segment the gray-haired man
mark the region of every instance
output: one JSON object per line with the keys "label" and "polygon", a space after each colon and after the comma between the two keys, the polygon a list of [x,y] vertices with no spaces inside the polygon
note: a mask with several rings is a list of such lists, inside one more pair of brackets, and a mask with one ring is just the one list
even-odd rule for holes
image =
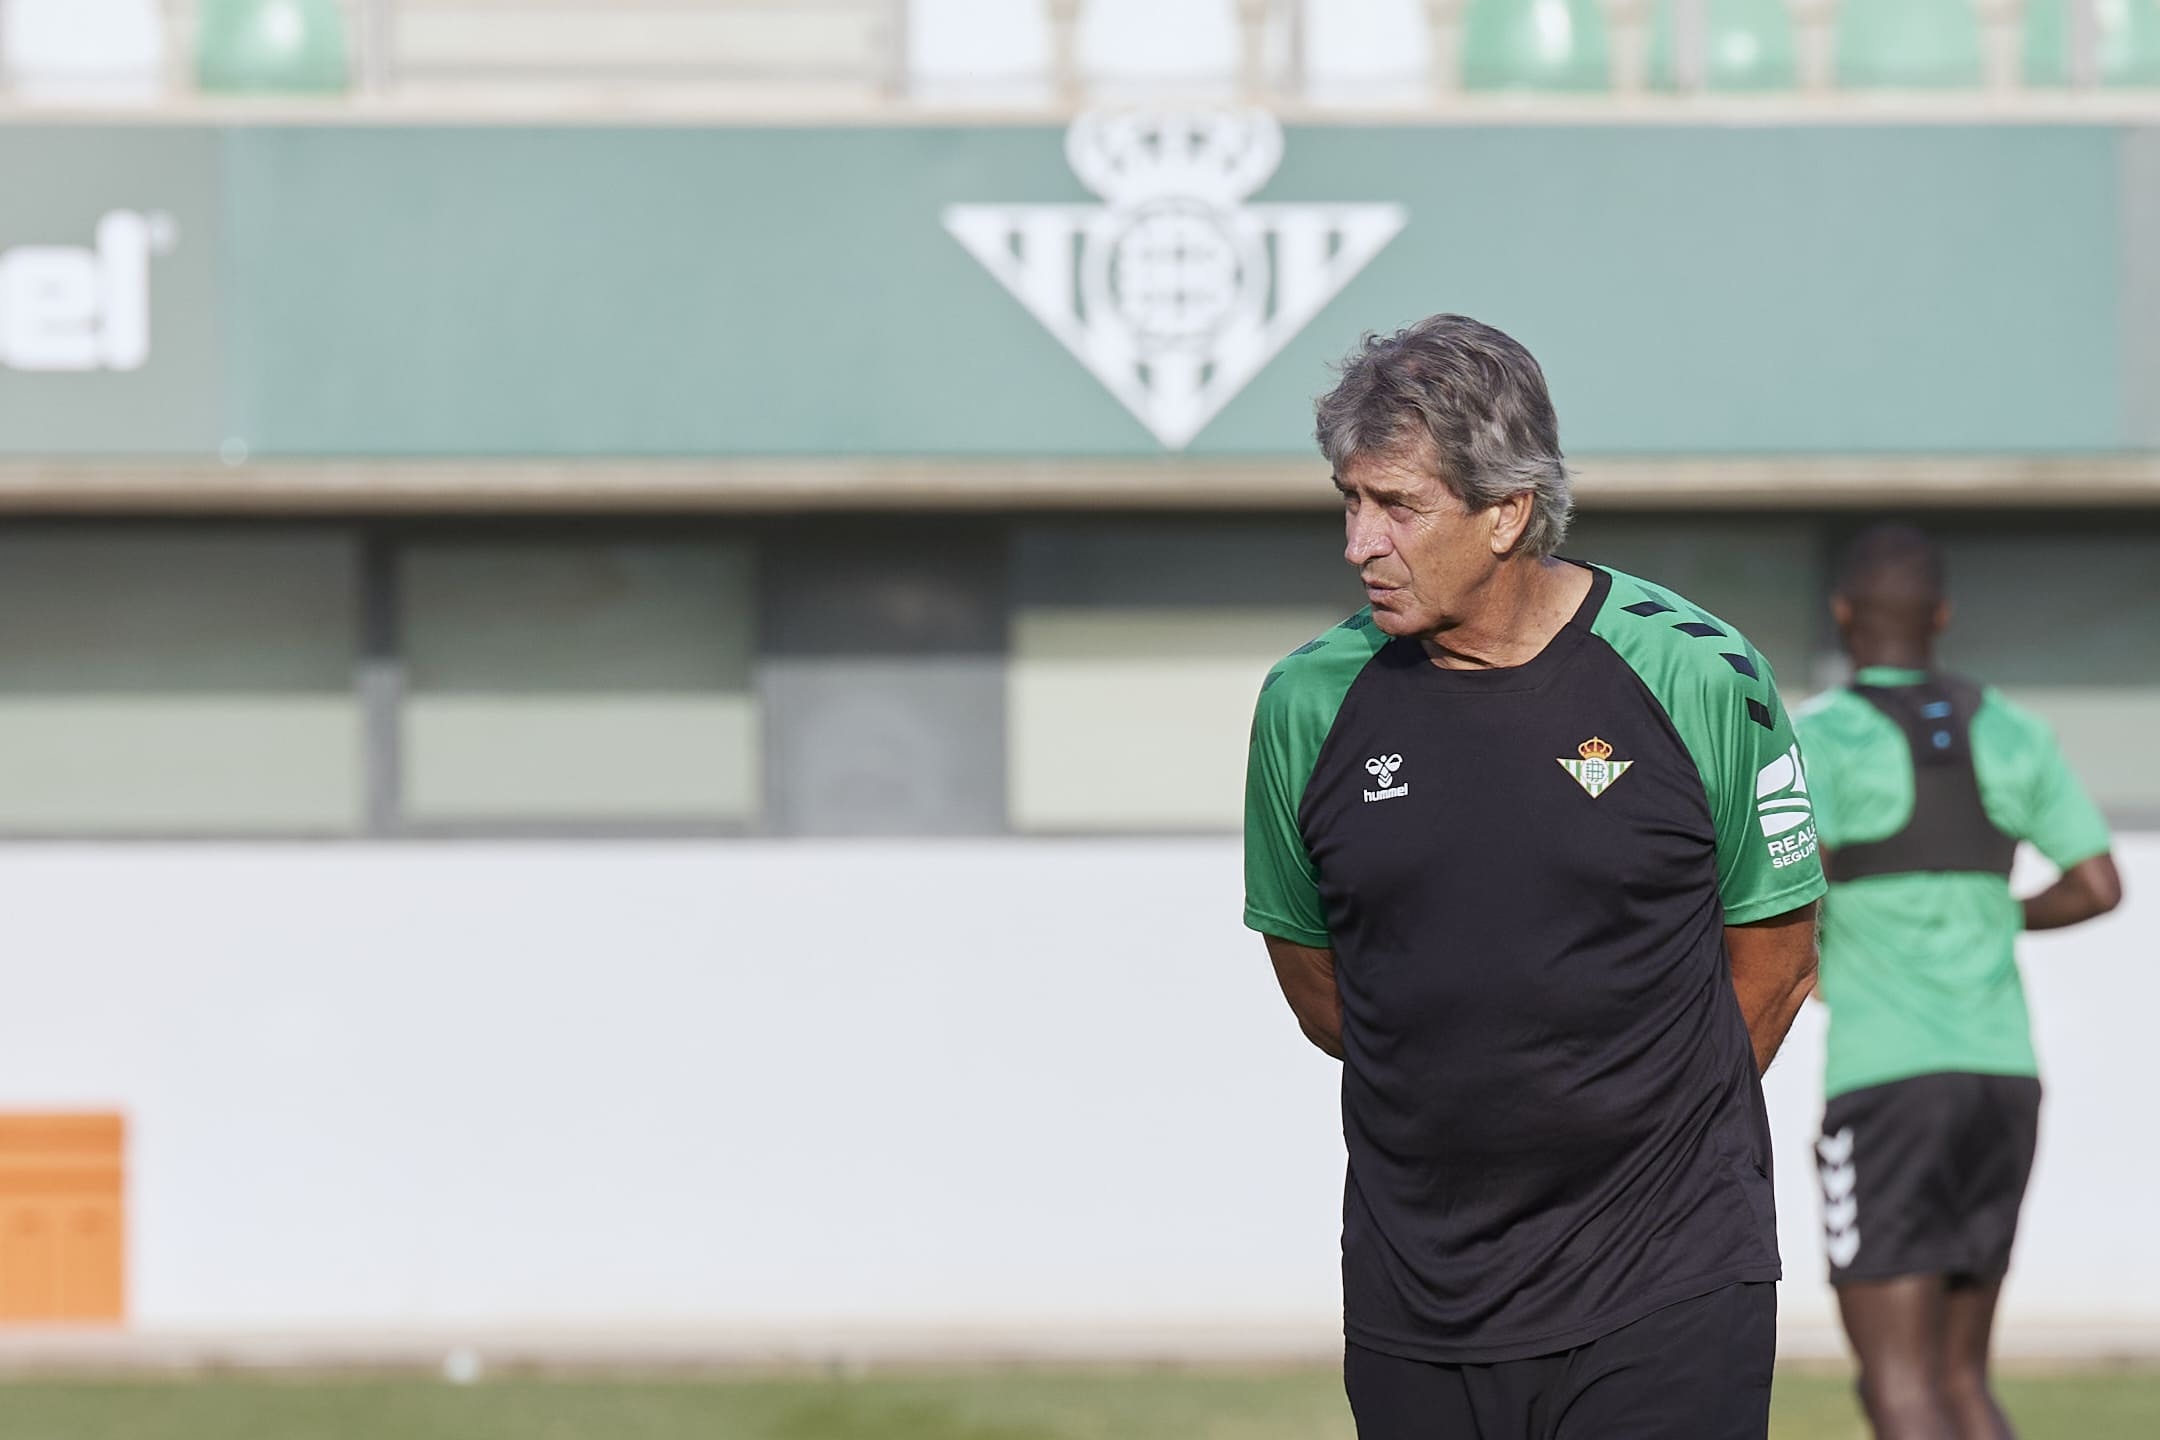
{"label": "gray-haired man", "polygon": [[1363,1440],[1672,1437],[1759,1440],[1767,1431],[1778,1263],[1760,1076],[1812,984],[1815,900],[1824,890],[1797,747],[1766,662],[1736,630],[1653,583],[1555,557],[1571,507],[1554,414],[1537,362],[1504,333],[1459,316],[1440,316],[1356,350],[1318,409],[1318,437],[1344,501],[1348,559],[1364,579],[1371,605],[1278,664],[1258,699],[1248,771],[1245,923],[1262,933],[1291,1008],[1311,1041],[1344,1061],[1346,1385]]}

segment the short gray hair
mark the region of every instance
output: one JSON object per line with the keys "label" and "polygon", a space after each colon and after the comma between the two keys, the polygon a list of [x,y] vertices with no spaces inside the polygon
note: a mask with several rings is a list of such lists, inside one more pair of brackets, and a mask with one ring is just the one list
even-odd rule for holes
{"label": "short gray hair", "polygon": [[1338,477],[1354,458],[1397,454],[1431,445],[1442,484],[1474,514],[1525,491],[1535,496],[1532,514],[1518,545],[1533,558],[1551,555],[1563,541],[1573,507],[1570,479],[1558,441],[1557,420],[1540,366],[1522,345],[1499,330],[1463,316],[1442,313],[1386,337],[1371,334],[1340,364],[1338,385],[1316,402],[1316,440]]}

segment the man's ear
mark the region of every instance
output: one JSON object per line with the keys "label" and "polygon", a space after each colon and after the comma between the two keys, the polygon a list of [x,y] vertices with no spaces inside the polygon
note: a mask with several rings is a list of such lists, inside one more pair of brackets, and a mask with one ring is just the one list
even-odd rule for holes
{"label": "man's ear", "polygon": [[1953,616],[1953,608],[1950,602],[1946,599],[1938,602],[1932,617],[1932,634],[1941,635],[1948,627]]}
{"label": "man's ear", "polygon": [[1527,529],[1534,510],[1535,498],[1533,491],[1524,490],[1496,502],[1487,512],[1490,548],[1496,556],[1505,556],[1513,550]]}
{"label": "man's ear", "polygon": [[1840,594],[1833,594],[1830,601],[1830,610],[1836,627],[1841,633],[1850,629],[1854,618],[1853,608],[1849,600]]}

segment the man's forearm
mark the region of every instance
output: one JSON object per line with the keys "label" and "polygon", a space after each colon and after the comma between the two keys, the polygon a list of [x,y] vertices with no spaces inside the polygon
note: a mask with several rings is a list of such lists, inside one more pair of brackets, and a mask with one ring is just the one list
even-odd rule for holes
{"label": "man's forearm", "polygon": [[1333,1059],[1340,1060],[1344,1057],[1339,1027],[1327,1029],[1300,1016],[1299,1023],[1301,1031],[1311,1043]]}
{"label": "man's forearm", "polygon": [[1270,936],[1264,937],[1279,982],[1302,1033],[1320,1050],[1338,1060],[1343,1056],[1341,1037],[1341,1007],[1332,949],[1307,946]]}
{"label": "man's forearm", "polygon": [[2063,928],[2090,919],[2094,912],[2082,887],[2064,877],[2041,892],[2021,902],[2024,931],[2036,931]]}
{"label": "man's forearm", "polygon": [[1732,981],[1760,1073],[1767,1070],[1815,983],[1817,954],[1814,905],[1753,925],[1727,927],[1726,936]]}
{"label": "man's forearm", "polygon": [[1807,977],[1784,991],[1751,997],[1737,986],[1759,1074],[1766,1072],[1779,1050],[1800,1010],[1815,988],[1812,968]]}
{"label": "man's forearm", "polygon": [[2027,931],[2063,928],[2107,913],[2121,902],[2121,882],[2111,855],[2103,855],[2078,863],[2066,871],[2046,890],[2022,902],[2023,926]]}

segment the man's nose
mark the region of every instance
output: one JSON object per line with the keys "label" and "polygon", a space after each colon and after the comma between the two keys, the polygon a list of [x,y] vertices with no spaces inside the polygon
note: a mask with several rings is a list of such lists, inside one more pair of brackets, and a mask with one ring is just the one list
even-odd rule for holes
{"label": "man's nose", "polygon": [[1386,555],[1391,548],[1384,525],[1379,522],[1379,517],[1361,507],[1346,518],[1347,540],[1344,559],[1353,566],[1361,567],[1373,559]]}

